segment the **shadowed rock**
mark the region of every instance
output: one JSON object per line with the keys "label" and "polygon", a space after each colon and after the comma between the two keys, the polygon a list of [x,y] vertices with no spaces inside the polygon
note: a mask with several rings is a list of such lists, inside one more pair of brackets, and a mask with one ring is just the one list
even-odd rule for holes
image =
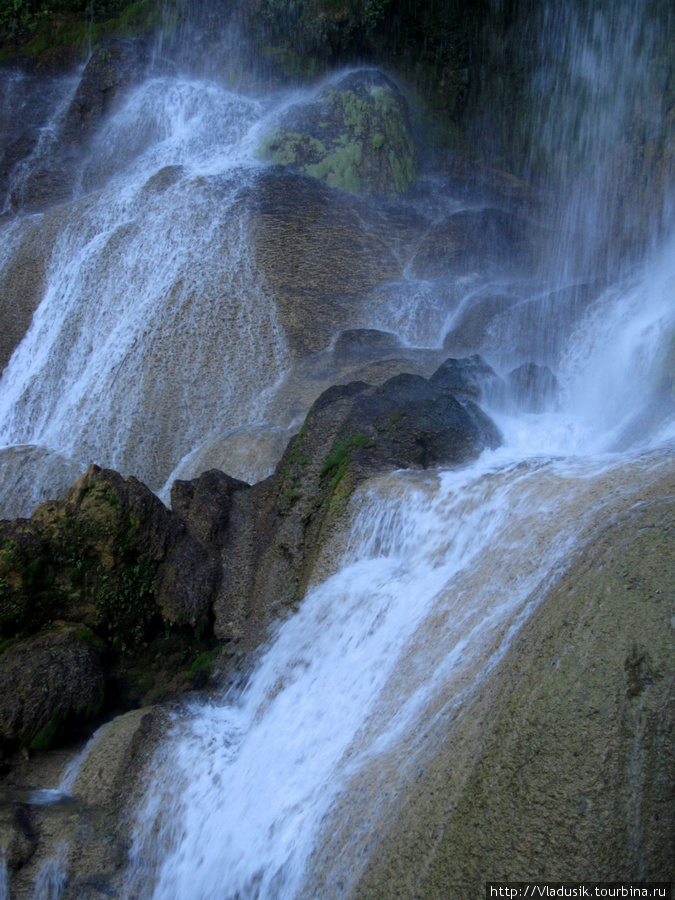
{"label": "shadowed rock", "polygon": [[548,366],[539,366],[529,361],[518,367],[509,373],[507,381],[515,400],[517,406],[527,412],[542,413],[554,403],[560,391],[560,385],[555,375]]}
{"label": "shadowed rock", "polygon": [[89,719],[102,705],[104,693],[104,673],[101,659],[103,646],[88,629],[68,628],[32,638],[9,647],[0,657],[0,748],[3,752],[23,744],[35,750],[47,749],[55,739],[76,721]]}

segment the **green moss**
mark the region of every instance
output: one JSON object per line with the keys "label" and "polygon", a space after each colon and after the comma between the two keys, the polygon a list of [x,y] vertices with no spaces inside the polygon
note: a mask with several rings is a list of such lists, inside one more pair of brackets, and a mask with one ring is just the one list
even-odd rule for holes
{"label": "green moss", "polygon": [[[7,0],[0,0],[0,32],[4,31],[5,39],[15,42],[0,48],[0,61],[13,57],[17,52],[26,57],[38,60],[56,49],[68,48],[81,52],[83,56],[92,46],[107,38],[118,36],[129,37],[146,33],[161,23],[164,12],[162,3],[152,0],[123,4],[108,4],[109,9],[123,5],[119,13],[101,21],[92,21],[88,11],[76,3],[70,3],[71,8],[55,10],[46,2],[38,5],[28,18],[14,19],[14,25],[2,17],[2,8],[7,6]],[[21,0],[10,0],[13,7],[20,13],[22,9],[28,9],[29,5]]]}
{"label": "green moss", "polygon": [[128,649],[139,644],[144,638],[148,628],[159,615],[154,599],[154,579],[157,565],[140,562],[133,564],[128,563],[123,568],[121,575],[117,573],[113,580],[101,566],[97,571],[96,577],[91,586],[91,592],[95,599],[97,609],[96,622],[97,628],[104,633],[115,651],[121,653],[126,653]]}
{"label": "green moss", "polygon": [[194,660],[188,672],[189,678],[194,678],[200,673],[210,673],[214,663],[219,653],[219,648],[215,648],[200,653]]}
{"label": "green moss", "polygon": [[92,630],[87,627],[82,627],[77,633],[76,638],[77,640],[90,646],[98,651],[102,651],[104,649],[104,645],[102,641]]}
{"label": "green moss", "polygon": [[[329,90],[320,98],[324,111],[310,117],[306,132],[276,130],[259,147],[258,156],[275,164],[292,166],[334,188],[352,193],[372,193],[387,194],[404,192],[416,178],[416,162],[413,142],[402,114],[390,91],[379,86],[360,93],[353,90]],[[331,127],[334,137],[320,140],[310,132]],[[388,152],[385,158],[377,152],[386,145]]]}
{"label": "green moss", "polygon": [[24,746],[29,746],[31,750],[39,752],[48,750],[52,744],[58,733],[64,718],[62,711],[59,708],[52,716],[49,721],[36,735],[32,736],[26,733],[21,736],[21,744]]}
{"label": "green moss", "polygon": [[14,638],[0,642],[0,656],[4,655],[4,652],[16,643],[16,639]]}
{"label": "green moss", "polygon": [[324,476],[336,470],[338,471],[346,467],[352,459],[355,452],[361,449],[365,449],[373,446],[373,440],[366,435],[360,434],[347,439],[342,440],[336,443],[332,453],[325,461],[321,470],[321,475]]}

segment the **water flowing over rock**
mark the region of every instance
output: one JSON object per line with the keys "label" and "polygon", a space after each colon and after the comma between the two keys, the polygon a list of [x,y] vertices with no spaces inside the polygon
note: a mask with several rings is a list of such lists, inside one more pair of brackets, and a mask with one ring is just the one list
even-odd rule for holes
{"label": "water flowing over rock", "polygon": [[256,252],[256,261],[265,276],[265,283],[274,299],[279,317],[294,353],[304,354],[326,348],[333,337],[358,315],[364,293],[402,275],[399,247],[410,235],[415,218],[403,211],[376,208],[337,194],[314,179],[283,173],[272,173],[259,180],[257,187],[257,206],[252,235]]}
{"label": "water flowing over rock", "polygon": [[[436,756],[420,768],[419,785],[383,842],[357,891],[360,898],[411,896],[413,890],[426,898],[446,898],[460,883],[467,898],[483,889],[484,872],[503,882],[518,877],[551,881],[608,879],[670,881],[673,859],[667,845],[674,826],[672,809],[666,801],[675,777],[668,743],[673,728],[672,601],[668,600],[673,558],[673,503],[657,496],[673,492],[672,477],[666,477],[652,493],[595,534],[590,545],[581,551],[518,636],[513,652],[503,661],[493,685],[456,729],[439,722],[435,732]],[[489,709],[498,710],[482,739],[479,759],[466,759],[470,730],[481,727]]]}
{"label": "water flowing over rock", "polygon": [[[398,468],[426,468],[437,464],[458,465],[476,457],[484,447],[497,447],[501,439],[497,428],[471,399],[461,403],[451,394],[416,375],[399,375],[374,388],[361,381],[331,388],[323,393],[313,405],[298,436],[289,445],[274,475],[248,492],[240,491],[234,495],[232,542],[227,553],[237,564],[226,564],[222,589],[214,605],[216,635],[221,638],[242,637],[244,615],[266,619],[270,610],[299,601],[311,580],[313,565],[354,490],[364,478]],[[182,505],[180,487],[174,486],[173,505]]]}
{"label": "water flowing over rock", "polygon": [[[292,0],[95,4],[85,28],[77,14],[40,0],[0,14],[0,31],[22,27],[23,70],[0,70],[0,469],[5,519],[0,522],[0,680],[4,684],[0,816],[0,899],[304,900],[350,898],[474,898],[489,880],[672,880],[675,776],[668,742],[673,731],[673,374],[675,17],[670,0],[452,2]],[[68,20],[93,42],[77,71],[57,75],[26,60],[41,39]]]}

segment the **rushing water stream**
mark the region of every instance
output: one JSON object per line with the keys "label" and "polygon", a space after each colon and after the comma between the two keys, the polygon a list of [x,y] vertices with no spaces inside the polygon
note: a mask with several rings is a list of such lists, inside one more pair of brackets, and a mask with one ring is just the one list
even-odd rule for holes
{"label": "rushing water stream", "polygon": [[[645,53],[656,36],[642,23],[645,3],[619,3],[617,14],[570,22],[550,3],[544,25],[555,38],[567,34],[539,72],[533,91],[548,98],[555,65],[560,85],[533,118],[544,142],[565,149],[548,249],[541,270],[509,285],[524,307],[537,289],[551,291],[588,281],[601,286],[549,360],[561,385],[557,401],[539,415],[498,406],[490,411],[502,430],[506,446],[459,470],[397,473],[370,481],[353,496],[341,542],[316,569],[315,582],[297,613],[278,626],[244,688],[182,708],[154,759],[152,778],[138,803],[128,871],[119,886],[120,896],[169,900],[264,900],[348,896],[386,819],[434,746],[430,736],[440,718],[469,716],[474,696],[504,658],[518,630],[570,559],[605,519],[638,503],[640,490],[672,470],[675,417],[662,372],[675,328],[675,239],[664,230],[672,197],[664,187],[641,261],[620,266],[606,248],[609,171],[600,167],[644,90]],[[39,304],[0,381],[0,458],[10,514],[26,513],[50,491],[64,488],[91,460],[137,476],[159,492],[185,460],[223,435],[285,435],[298,411],[283,408],[281,387],[295,363],[248,241],[257,180],[263,165],[255,155],[261,136],[284,108],[315,90],[258,98],[238,96],[212,80],[161,72],[131,90],[80,160],[74,195],[64,212],[18,215],[3,223],[2,278],[29,230],[51,221],[54,233]],[[352,324],[394,329],[406,344],[439,348],[452,311],[431,297],[435,286],[406,272],[403,280],[385,287],[393,301]],[[35,898],[57,897],[65,881],[66,845],[37,879]],[[44,155],[76,84],[59,81],[57,103],[32,156]],[[487,283],[480,274],[453,282],[450,294],[464,302]],[[530,320],[529,350],[551,345],[550,320]],[[502,346],[489,359],[497,368],[514,362],[512,346]],[[268,474],[270,460],[233,473],[254,480]],[[13,196],[20,196],[30,161],[14,174]],[[443,213],[462,207],[459,198],[435,198]],[[0,899],[10,895],[4,862],[0,870]],[[585,97],[581,120],[569,111]],[[581,173],[572,151],[590,162]]]}

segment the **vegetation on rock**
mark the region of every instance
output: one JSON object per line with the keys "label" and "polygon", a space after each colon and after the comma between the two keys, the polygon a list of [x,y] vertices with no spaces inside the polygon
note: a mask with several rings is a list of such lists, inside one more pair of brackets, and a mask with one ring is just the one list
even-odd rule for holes
{"label": "vegetation on rock", "polygon": [[415,145],[409,128],[405,102],[393,82],[378,72],[366,70],[350,74],[320,93],[312,104],[303,104],[289,110],[279,128],[265,139],[260,151],[262,157],[326,182],[329,186],[350,192],[384,195],[403,193],[413,182],[416,175]]}

